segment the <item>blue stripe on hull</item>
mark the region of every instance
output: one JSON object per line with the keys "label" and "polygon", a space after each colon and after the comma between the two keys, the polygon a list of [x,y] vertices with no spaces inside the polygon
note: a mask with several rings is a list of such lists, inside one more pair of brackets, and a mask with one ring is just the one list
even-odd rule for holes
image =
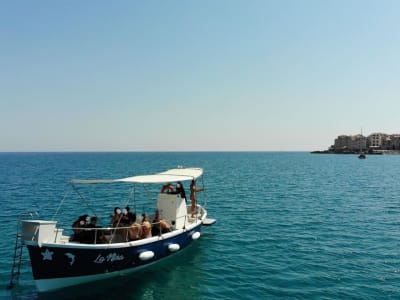
{"label": "blue stripe on hull", "polygon": [[[32,245],[27,245],[31,259],[33,276],[35,280],[62,278],[104,274],[112,272],[127,270],[147,265],[173,254],[168,248],[168,245],[174,243],[179,244],[181,250],[192,242],[192,233],[201,231],[201,225],[173,237],[159,240],[145,245],[120,247],[112,247],[111,243],[109,248],[102,249],[78,247],[77,248],[65,247],[52,247]],[[154,252],[154,257],[146,261],[142,261],[138,256],[145,251],[150,251]]]}

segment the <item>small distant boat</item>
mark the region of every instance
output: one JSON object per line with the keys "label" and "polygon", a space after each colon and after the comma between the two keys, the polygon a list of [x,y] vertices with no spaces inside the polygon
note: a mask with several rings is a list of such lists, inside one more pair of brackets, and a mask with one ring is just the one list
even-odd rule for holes
{"label": "small distant boat", "polygon": [[358,158],[361,159],[365,159],[366,157],[365,153],[364,152],[360,152]]}
{"label": "small distant boat", "polygon": [[[57,221],[49,220],[21,220],[22,232],[22,242],[28,248],[34,281],[39,292],[45,292],[122,275],[144,268],[173,255],[186,248],[201,236],[201,229],[203,225],[208,226],[213,224],[217,220],[207,218],[207,211],[204,206],[197,204],[194,215],[182,194],[161,192],[158,187],[154,187],[153,191],[157,190],[156,207],[151,207],[152,211],[159,212],[161,218],[155,218],[155,214],[147,216],[152,226],[158,229],[150,236],[133,239],[128,235],[129,225],[112,227],[80,228],[83,232],[92,237],[91,241],[74,239],[73,228],[57,228]],[[203,176],[203,169],[179,167],[159,173],[112,180],[72,180],[71,185],[84,184],[98,184],[119,183],[119,188],[123,183],[131,184],[133,188],[140,184],[148,192],[148,184],[168,184],[195,180]],[[159,224],[152,219],[163,219],[169,226],[168,231],[161,231]],[[100,231],[104,235],[102,240],[98,239]],[[73,234],[66,234],[67,230]],[[135,187],[131,192],[135,193]],[[142,217],[138,213],[138,218]]]}

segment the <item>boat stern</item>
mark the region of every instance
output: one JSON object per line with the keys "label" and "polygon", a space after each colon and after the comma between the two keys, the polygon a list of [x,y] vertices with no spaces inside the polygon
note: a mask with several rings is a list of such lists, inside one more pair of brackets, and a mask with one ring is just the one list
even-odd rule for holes
{"label": "boat stern", "polygon": [[55,243],[60,242],[63,238],[67,238],[67,237],[63,237],[62,232],[64,230],[56,228],[57,221],[33,220],[22,220],[22,238],[25,243],[31,245],[38,245],[40,248],[43,243],[51,242]]}

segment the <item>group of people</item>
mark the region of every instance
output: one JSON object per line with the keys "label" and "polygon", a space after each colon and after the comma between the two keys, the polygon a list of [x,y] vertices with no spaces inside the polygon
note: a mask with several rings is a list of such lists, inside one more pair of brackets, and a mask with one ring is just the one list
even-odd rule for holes
{"label": "group of people", "polygon": [[130,211],[130,207],[126,206],[122,211],[119,207],[115,207],[114,210],[114,214],[111,218],[111,223],[113,227],[125,227],[130,225],[133,219],[136,219],[136,214],[131,213]]}
{"label": "group of people", "polygon": [[[150,237],[171,231],[170,223],[160,217],[160,213],[158,209],[156,211],[152,223],[149,222],[147,214],[142,214],[141,223],[137,222],[136,214],[130,212],[128,205],[122,211],[119,207],[115,207],[114,214],[111,219],[112,226],[116,228],[114,233],[122,238],[122,241],[131,241]],[[72,224],[73,234],[70,241],[73,241],[83,243],[103,243],[107,242],[105,235],[106,229],[96,229],[101,227],[97,225],[97,217],[95,216],[90,217],[86,214],[78,217]]]}
{"label": "group of people", "polygon": [[[177,181],[176,188],[175,190],[173,186],[171,183],[168,183],[162,187],[161,192],[162,193],[178,194],[187,201],[186,196],[186,194],[182,183]],[[195,217],[194,216],[196,212],[197,202],[197,198],[196,193],[199,192],[204,191],[204,189],[197,189],[196,185],[196,181],[193,179],[190,186],[190,190],[191,210],[191,217]]]}
{"label": "group of people", "polygon": [[148,216],[146,214],[142,214],[141,223],[137,222],[136,214],[130,212],[129,206],[122,210],[118,207],[115,207],[114,214],[111,219],[112,226],[116,228],[120,227],[121,228],[116,230],[116,234],[122,236],[123,241],[132,241],[150,237],[156,235],[160,232],[165,233],[171,230],[170,226],[168,222],[160,218],[160,214],[158,209],[156,210],[155,217],[152,223],[148,220]]}
{"label": "group of people", "polygon": [[182,183],[181,182],[177,182],[175,189],[171,183],[168,183],[162,186],[161,193],[175,194],[179,194],[182,199],[183,197],[186,201],[186,194]]}
{"label": "group of people", "polygon": [[[158,208],[155,213],[153,222],[150,223],[146,214],[142,214],[142,219],[140,223],[137,222],[136,214],[131,212],[129,206],[127,206],[123,209],[116,207],[114,209],[114,214],[111,218],[111,223],[114,228],[122,228],[116,231],[117,234],[122,234],[124,241],[135,240],[146,238],[163,233],[168,232],[171,230],[169,223],[161,218]],[[78,217],[72,225],[72,228],[74,233],[71,240],[86,243],[102,243],[106,241],[104,231],[100,230],[89,230],[95,228],[100,228],[97,224],[97,217],[95,216],[90,217],[86,214]],[[186,194],[182,182],[177,182],[175,189],[170,183],[163,186],[161,191],[162,193],[179,194],[186,202]],[[197,204],[196,192],[204,191],[204,189],[197,189],[195,180],[192,180],[190,187],[191,213],[191,217],[195,217]]]}
{"label": "group of people", "polygon": [[72,227],[74,233],[70,241],[75,241],[83,243],[101,243],[105,242],[105,238],[104,234],[102,230],[97,230],[94,228],[101,228],[97,224],[97,216],[88,217],[90,216],[86,214],[80,216],[73,222]]}

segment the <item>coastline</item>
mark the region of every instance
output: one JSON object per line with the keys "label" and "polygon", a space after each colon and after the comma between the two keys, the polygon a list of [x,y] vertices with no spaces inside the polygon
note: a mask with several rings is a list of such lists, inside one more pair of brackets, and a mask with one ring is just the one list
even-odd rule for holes
{"label": "coastline", "polygon": [[[370,155],[400,155],[400,150],[374,150],[370,152],[366,152],[365,154]],[[335,151],[327,150],[323,150],[321,151],[313,151],[309,153],[314,154],[359,154],[359,152],[355,151]]]}

